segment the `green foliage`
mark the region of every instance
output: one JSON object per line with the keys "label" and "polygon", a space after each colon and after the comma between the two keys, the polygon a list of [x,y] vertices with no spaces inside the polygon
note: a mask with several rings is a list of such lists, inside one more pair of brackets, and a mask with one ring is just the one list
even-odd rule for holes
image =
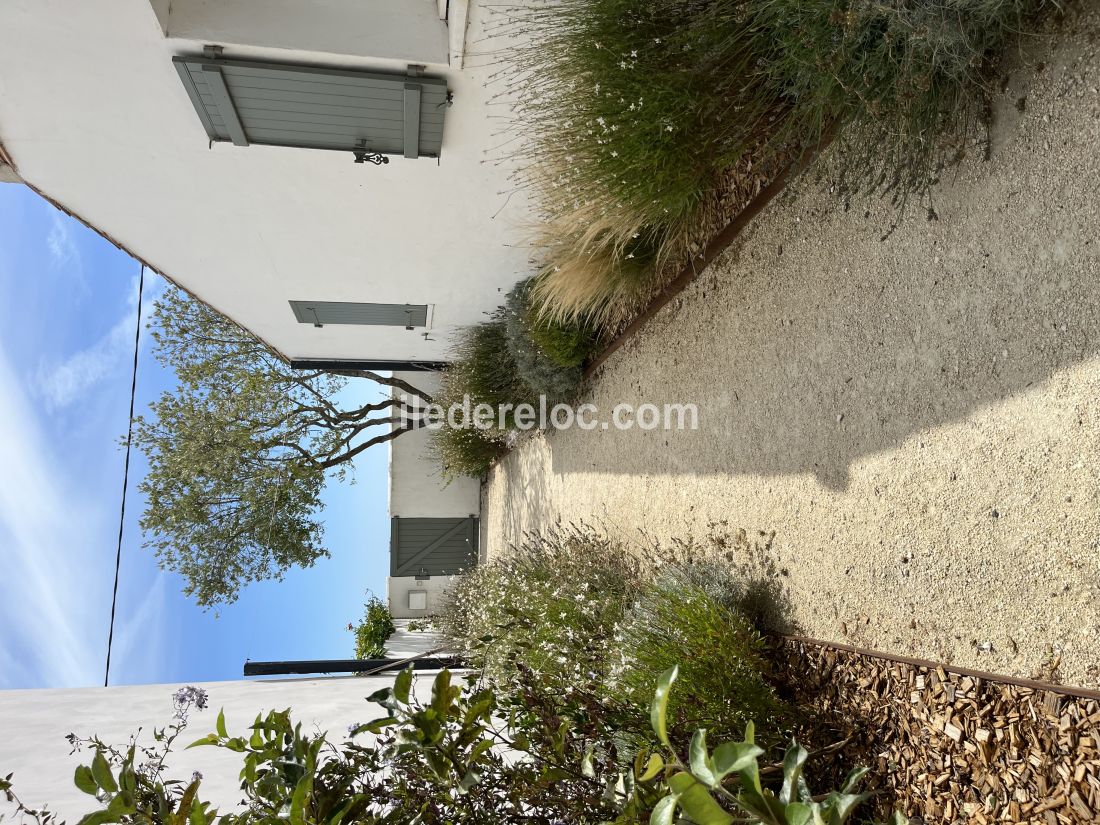
{"label": "green foliage", "polygon": [[386,605],[378,598],[372,595],[365,604],[365,616],[355,627],[349,626],[355,634],[355,658],[360,659],[381,658],[385,656],[385,642],[396,630],[392,616]]}
{"label": "green foliage", "polygon": [[768,746],[776,746],[793,719],[772,686],[762,638],[738,607],[745,593],[719,568],[686,561],[669,550],[632,548],[583,528],[570,527],[531,535],[508,553],[468,572],[454,586],[450,601],[436,618],[436,628],[502,688],[520,690],[529,668],[558,690],[592,679],[598,696],[616,703],[619,734],[644,743],[649,733],[644,711],[654,688],[653,675],[679,662],[683,668],[680,689],[671,718],[674,730],[682,736],[703,725],[722,737],[735,735],[749,719],[761,722],[769,732]]}
{"label": "green foliage", "polygon": [[[426,823],[615,823],[621,825],[683,821],[704,825],[726,825],[735,821],[773,825],[844,824],[867,795],[854,793],[866,770],[853,770],[843,788],[814,800],[802,773],[809,754],[793,742],[781,764],[761,770],[751,722],[743,739],[708,749],[703,729],[692,736],[685,765],[664,724],[677,672],[675,667],[659,678],[650,713],[659,749],[629,753],[618,744],[614,727],[591,722],[596,705],[584,687],[564,694],[533,681],[521,701],[511,701],[471,675],[459,681],[446,669],[435,677],[428,703],[415,698],[411,669],[398,674],[393,685],[370,696],[385,715],[349,730],[349,739],[341,743],[304,732],[286,709],[258,716],[244,735],[230,737],[224,715],[219,713],[215,731],[196,740],[190,747],[213,746],[241,755],[241,806],[223,813],[201,798],[203,777],[196,773],[186,782],[168,777],[165,760],[186,724],[186,715],[154,735],[159,747],[147,749],[135,740],[121,750],[95,739],[70,741],[94,749],[91,764],[77,768],[76,786],[96,798],[97,808],[78,825],[312,825]],[[48,811],[28,809],[15,795],[8,775],[0,786],[22,820],[47,825],[54,819]],[[783,781],[777,789],[768,777],[777,768]]]}
{"label": "green foliage", "polygon": [[468,571],[452,588],[449,602],[436,618],[436,626],[455,646],[471,655],[477,666],[502,685],[518,680],[517,661],[545,675],[553,684],[562,685],[586,679],[588,673],[604,674],[615,648],[614,628],[637,597],[643,585],[643,565],[617,543],[583,528],[554,528],[529,536],[510,552]]}
{"label": "green foliage", "polygon": [[461,401],[462,395],[469,395],[472,404],[486,403],[496,407],[506,403],[537,402],[537,396],[521,380],[508,343],[507,324],[503,310],[498,310],[490,320],[465,328],[457,338],[452,362],[446,371],[448,386],[445,397]]}
{"label": "green foliage", "polygon": [[898,203],[929,189],[942,165],[959,158],[970,124],[981,118],[996,59],[1035,11],[1055,7],[1044,0],[850,0],[537,0],[511,8],[509,30],[519,44],[505,51],[502,68],[517,101],[516,128],[525,140],[517,159],[548,220],[542,239],[548,273],[537,290],[546,315],[611,319],[645,294],[638,284],[623,284],[622,269],[637,260],[647,261],[645,277],[651,284],[662,275],[666,261],[683,261],[713,211],[717,190],[729,185],[728,175],[769,173],[815,147],[832,128],[845,133],[833,156],[845,191],[890,191]]}
{"label": "green foliage", "polygon": [[591,331],[580,324],[568,323],[539,317],[530,305],[531,279],[520,282],[509,292],[503,312],[509,351],[515,363],[518,377],[534,394],[546,396],[549,404],[570,400],[575,395],[582,377],[581,364],[594,348],[595,338]]}
{"label": "green foliage", "polygon": [[[700,2],[617,0],[567,0],[527,4],[512,12],[515,27],[526,37],[507,58],[518,98],[518,124],[531,143],[530,174],[538,184],[557,184],[543,193],[554,217],[578,202],[581,212],[620,230],[605,240],[624,254],[690,219],[721,170],[733,165],[750,144],[751,132],[767,121],[774,102],[755,95],[745,82],[755,71],[739,21],[744,15],[744,0]],[[582,235],[592,227],[577,227]]]}
{"label": "green foliage", "polygon": [[768,669],[763,638],[735,605],[717,599],[695,580],[698,574],[691,568],[664,567],[655,580],[647,584],[619,624],[615,637],[620,659],[613,672],[615,689],[639,706],[654,692],[653,675],[680,663],[680,687],[671,711],[676,730],[685,731],[706,727],[721,737],[733,736],[751,720],[763,724],[766,730],[778,730],[790,723],[789,715],[766,678]]}
{"label": "green foliage", "polygon": [[448,480],[465,476],[479,478],[487,473],[495,460],[505,454],[507,448],[500,439],[475,428],[457,428],[446,426],[430,434],[430,450],[433,457],[440,467],[443,477]]}
{"label": "green foliage", "polygon": [[[529,305],[530,281],[521,281],[509,292],[505,306],[498,309],[489,320],[460,331],[451,363],[442,375],[441,388],[436,400],[446,415],[452,408],[463,410],[452,416],[431,436],[432,451],[446,478],[483,475],[506,450],[506,434],[516,426],[516,407],[527,404],[536,412],[544,396],[548,407],[573,398],[582,377],[581,363],[594,349],[597,338],[589,328],[539,318]],[[495,411],[484,427],[476,426],[471,415],[478,405],[488,405]]]}
{"label": "green foliage", "polygon": [[563,367],[580,367],[599,349],[599,339],[595,331],[586,324],[562,322],[540,316],[529,306],[524,314],[528,333],[532,342],[545,356],[556,364]]}
{"label": "green foliage", "polygon": [[188,582],[184,591],[205,608],[234,601],[241,587],[252,581],[281,577],[292,566],[308,566],[327,555],[319,520],[320,494],[327,479],[343,477],[352,458],[372,445],[388,441],[404,430],[391,428],[399,402],[387,395],[372,403],[349,409],[336,400],[350,377],[363,377],[383,383],[396,383],[367,372],[340,374],[295,370],[265,344],[212,309],[170,286],[156,304],[151,325],[157,360],[177,376],[177,386],[151,404],[151,416],[135,419],[134,443],[148,458],[149,471],[139,487],[148,501],[141,526],[162,567],[182,574]]}
{"label": "green foliage", "polygon": [[[448,480],[463,476],[480,477],[487,473],[493,461],[505,453],[506,449],[501,433],[494,429],[482,430],[471,425],[464,417],[465,413],[460,413],[452,420],[443,422],[442,426],[430,434],[429,449],[444,478]],[[435,402],[447,413],[457,404],[459,408],[472,391],[468,377],[475,368],[474,363],[457,360],[441,373],[440,386]]]}
{"label": "green foliage", "polygon": [[[760,823],[764,825],[844,825],[871,795],[854,793],[868,770],[858,767],[848,775],[841,789],[815,799],[802,773],[810,754],[794,740],[788,748],[781,763],[782,784],[778,791],[763,784],[759,759],[766,752],[755,744],[755,725],[750,721],[746,724],[743,740],[723,743],[711,751],[706,744],[706,729],[697,729],[691,739],[688,763],[684,764],[666,736],[666,721],[673,684],[678,679],[679,669],[674,665],[658,679],[651,706],[652,727],[664,749],[664,756],[655,755],[645,762],[639,761],[636,774],[640,782],[652,781],[663,775],[666,794],[655,806],[649,822],[653,825],[673,825],[678,810],[696,825],[728,825],[735,822]],[[904,825],[908,820],[898,811],[892,817],[893,825]]]}
{"label": "green foliage", "polygon": [[783,120],[784,137],[807,148],[829,124],[852,127],[834,156],[849,189],[875,191],[885,188],[901,203],[910,193],[922,194],[936,180],[940,166],[960,158],[968,126],[983,117],[994,65],[1006,45],[1023,30],[1027,19],[1048,4],[1043,0],[907,0],[893,3],[855,2],[840,4],[827,0],[772,0],[751,3],[753,26],[758,30],[752,46],[762,62],[759,83],[766,94],[774,95],[789,108]]}

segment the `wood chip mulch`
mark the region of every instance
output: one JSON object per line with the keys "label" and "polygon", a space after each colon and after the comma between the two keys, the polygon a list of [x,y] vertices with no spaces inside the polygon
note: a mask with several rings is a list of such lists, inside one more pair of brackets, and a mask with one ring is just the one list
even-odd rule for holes
{"label": "wood chip mulch", "polygon": [[[1046,825],[1100,822],[1100,701],[979,678],[934,668],[900,663],[800,641],[783,640],[775,652],[783,671],[788,674],[791,696],[813,722],[800,736],[817,747],[851,736],[851,744],[837,755],[836,771],[859,763],[873,768],[881,816],[896,806],[916,825],[938,823],[1039,823]],[[813,776],[815,758],[807,765]]]}

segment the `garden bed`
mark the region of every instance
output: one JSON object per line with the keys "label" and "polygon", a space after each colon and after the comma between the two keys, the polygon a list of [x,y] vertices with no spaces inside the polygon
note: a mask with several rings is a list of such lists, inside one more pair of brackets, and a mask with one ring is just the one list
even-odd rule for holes
{"label": "garden bed", "polygon": [[997,681],[928,664],[918,665],[796,639],[785,639],[775,652],[782,671],[790,675],[799,704],[817,716],[816,736],[851,737],[851,743],[838,754],[841,762],[869,764],[884,810],[894,806],[922,822],[968,822],[972,823],[1035,822],[1053,825],[1096,822],[1100,815],[1100,693],[1050,685],[1042,689],[1011,680]]}

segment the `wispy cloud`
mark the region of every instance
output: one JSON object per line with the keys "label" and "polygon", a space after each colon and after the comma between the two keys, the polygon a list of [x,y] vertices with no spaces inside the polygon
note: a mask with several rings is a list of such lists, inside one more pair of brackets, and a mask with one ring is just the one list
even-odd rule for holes
{"label": "wispy cloud", "polygon": [[121,684],[142,681],[151,673],[161,673],[166,669],[167,649],[161,634],[155,630],[164,626],[168,595],[167,590],[168,576],[160,571],[146,587],[137,605],[132,604],[121,594],[113,644],[111,684]]}
{"label": "wispy cloud", "polygon": [[73,238],[70,224],[61,213],[55,213],[52,217],[52,224],[46,240],[52,266],[56,269],[62,269],[67,267],[71,264],[75,264],[79,267],[81,263],[80,252]]}
{"label": "wispy cloud", "polygon": [[101,613],[102,597],[92,597],[102,576],[95,571],[98,566],[81,551],[87,547],[89,521],[95,518],[51,470],[56,462],[4,351],[0,351],[0,459],[0,542],[3,546],[4,575],[0,579],[0,627],[5,628],[0,640],[0,688],[38,684],[72,686],[95,683],[102,656],[103,635],[102,622],[91,619]]}
{"label": "wispy cloud", "polygon": [[[93,387],[120,369],[131,363],[136,315],[136,279],[126,314],[115,323],[107,333],[89,346],[59,361],[40,363],[35,379],[35,386],[51,411],[67,407],[82,397]],[[142,323],[146,322],[153,303],[163,289],[163,282],[158,278],[149,278],[143,292]]]}

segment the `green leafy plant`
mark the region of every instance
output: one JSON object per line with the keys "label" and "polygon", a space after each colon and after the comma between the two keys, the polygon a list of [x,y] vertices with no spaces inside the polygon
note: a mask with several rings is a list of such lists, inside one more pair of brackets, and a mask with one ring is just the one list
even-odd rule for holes
{"label": "green leafy plant", "polygon": [[532,671],[559,690],[592,680],[594,694],[615,704],[617,731],[640,746],[649,740],[645,709],[654,688],[654,674],[682,662],[681,688],[673,709],[673,728],[685,736],[701,725],[724,737],[739,733],[749,719],[759,721],[769,733],[764,745],[775,748],[794,724],[792,711],[777,696],[762,637],[738,607],[746,591],[719,567],[686,560],[687,549],[627,546],[587,528],[573,526],[530,535],[505,554],[469,572],[457,582],[436,620],[436,627],[501,689],[522,693]]}
{"label": "green leafy plant", "polygon": [[527,331],[533,344],[550,360],[562,367],[580,367],[599,350],[600,342],[597,332],[588,323],[566,323],[543,317],[528,303],[525,315]]}
{"label": "green leafy plant", "polygon": [[[707,746],[705,729],[697,729],[691,739],[686,765],[672,745],[668,733],[667,718],[672,687],[678,676],[678,668],[674,665],[659,678],[650,708],[651,725],[664,750],[638,762],[638,779],[643,782],[663,777],[668,793],[655,805],[649,825],[673,825],[678,809],[696,825],[728,825],[740,821],[773,825],[843,825],[870,795],[854,793],[869,769],[857,768],[849,774],[840,790],[815,798],[802,773],[810,754],[796,742],[792,742],[781,763],[782,784],[777,792],[763,783],[759,759],[766,752],[756,745],[753,722],[747,723],[743,740],[724,743],[711,750]],[[893,825],[907,825],[908,820],[896,811],[892,818]]]}
{"label": "green leafy plant", "polygon": [[365,615],[358,625],[349,625],[355,636],[355,658],[360,659],[381,658],[385,656],[385,642],[396,630],[392,617],[388,608],[380,599],[372,595],[365,604]]}
{"label": "green leafy plant", "polygon": [[[538,315],[530,304],[531,280],[519,282],[508,295],[506,303],[486,321],[460,331],[451,364],[444,370],[436,400],[446,416],[431,438],[431,449],[446,478],[484,475],[494,461],[506,452],[508,433],[516,428],[517,408],[528,404],[533,415],[544,399],[547,406],[567,402],[576,394],[582,375],[581,365],[598,340],[589,326],[552,320]],[[475,416],[478,405],[488,405],[493,414],[487,419]]]}
{"label": "green leafy plant", "polygon": [[489,320],[463,329],[456,340],[453,361],[446,370],[447,386],[443,396],[448,399],[461,400],[464,395],[469,395],[472,404],[486,403],[496,408],[506,403],[537,402],[537,395],[522,381],[509,345],[505,313],[501,308]]}
{"label": "green leafy plant", "polygon": [[431,434],[430,441],[431,454],[438,465],[444,478],[450,480],[460,477],[472,477],[477,478],[485,475],[491,467],[493,462],[506,453],[507,448],[501,440],[472,427],[456,428],[446,426]]}
{"label": "green leafy plant", "polygon": [[534,393],[546,397],[549,403],[569,400],[577,391],[582,375],[580,367],[593,345],[592,333],[579,324],[561,322],[539,317],[530,307],[531,279],[519,282],[508,294],[504,311],[508,346],[521,381]]}
{"label": "green leafy plant", "polygon": [[[441,422],[441,426],[430,434],[429,449],[444,478],[448,480],[464,476],[479,477],[487,473],[493,462],[506,452],[503,434],[495,429],[481,430],[465,419],[464,413]],[[496,343],[503,344],[503,338],[490,334],[476,346],[464,331],[463,344],[457,352],[455,361],[441,373],[439,390],[434,397],[444,411],[461,407],[467,397],[475,404],[477,388],[483,384],[495,386],[494,394],[499,392],[506,395],[512,385],[510,374],[498,375],[500,364],[493,361],[492,352],[500,353]],[[470,378],[482,362],[490,366],[493,375]],[[502,325],[497,324],[496,330],[502,330]]]}
{"label": "green leafy plant", "polygon": [[[813,797],[802,775],[809,754],[794,742],[780,765],[759,766],[763,750],[756,745],[750,723],[743,741],[724,743],[710,751],[703,730],[693,735],[685,763],[671,741],[665,716],[676,673],[675,667],[659,678],[649,716],[657,750],[628,752],[618,743],[614,726],[578,722],[599,708],[580,684],[572,694],[546,690],[537,682],[531,684],[533,702],[508,701],[474,675],[458,680],[446,669],[434,677],[429,702],[417,700],[411,669],[398,674],[393,685],[369,697],[386,714],[369,723],[353,725],[344,743],[304,732],[287,710],[258,715],[244,735],[230,736],[224,714],[219,712],[213,732],[196,740],[190,747],[212,746],[240,754],[242,806],[222,813],[200,794],[204,778],[196,772],[188,781],[170,778],[165,761],[187,721],[185,715],[156,736],[157,746],[115,748],[96,739],[71,741],[94,750],[90,764],[77,767],[75,785],[96,800],[97,809],[80,820],[80,825],[261,825],[443,823],[597,823],[669,825],[679,820],[704,825],[727,825],[736,821],[772,825],[843,825],[867,795],[853,793],[865,770],[854,770],[841,790]],[[26,808],[15,795],[10,776],[0,781],[0,792],[15,804],[19,818],[45,825],[55,819],[48,810]]]}
{"label": "green leafy plant", "polygon": [[440,632],[498,683],[507,684],[516,678],[518,661],[562,685],[584,679],[589,672],[605,673],[615,647],[615,628],[643,586],[644,564],[638,556],[624,551],[620,544],[583,527],[554,527],[528,537],[505,554],[471,570],[456,582],[436,621]]}
{"label": "green leafy plant", "polygon": [[675,729],[685,733],[704,726],[719,736],[729,737],[753,719],[774,733],[791,725],[790,712],[779,700],[767,675],[770,671],[763,638],[736,606],[722,601],[698,583],[698,576],[691,566],[666,566],[645,586],[618,625],[615,636],[619,659],[611,674],[616,689],[635,704],[643,705],[654,692],[654,675],[680,663],[680,688],[671,709]]}

